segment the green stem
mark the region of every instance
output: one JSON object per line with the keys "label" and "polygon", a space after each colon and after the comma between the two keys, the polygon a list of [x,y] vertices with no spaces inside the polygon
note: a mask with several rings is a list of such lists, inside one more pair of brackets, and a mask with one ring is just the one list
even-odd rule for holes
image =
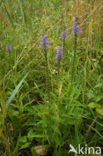
{"label": "green stem", "polygon": [[47,51],[48,50],[44,49],[44,53],[45,61],[45,65],[46,75],[45,73],[46,77],[45,84],[45,88],[47,91],[47,86],[48,74],[48,64],[47,55]]}
{"label": "green stem", "polygon": [[60,59],[58,59],[58,74],[59,76],[60,68]]}
{"label": "green stem", "polygon": [[72,73],[72,79],[74,79],[75,66],[76,57],[77,47],[77,33],[75,32],[74,47],[74,55],[73,60]]}

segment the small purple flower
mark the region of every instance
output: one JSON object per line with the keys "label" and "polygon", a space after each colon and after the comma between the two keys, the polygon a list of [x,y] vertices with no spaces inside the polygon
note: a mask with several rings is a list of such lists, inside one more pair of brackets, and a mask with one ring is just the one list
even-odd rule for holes
{"label": "small purple flower", "polygon": [[12,50],[12,47],[9,43],[6,47],[6,51],[9,52]]}
{"label": "small purple flower", "polygon": [[56,54],[56,59],[60,59],[60,60],[64,58],[63,53],[63,48],[58,48]]}
{"label": "small purple flower", "polygon": [[66,27],[64,25],[63,32],[61,33],[61,37],[64,41],[65,40],[67,36]]}
{"label": "small purple flower", "polygon": [[40,40],[40,44],[41,48],[44,48],[45,49],[49,43],[46,39],[49,37],[46,35]]}

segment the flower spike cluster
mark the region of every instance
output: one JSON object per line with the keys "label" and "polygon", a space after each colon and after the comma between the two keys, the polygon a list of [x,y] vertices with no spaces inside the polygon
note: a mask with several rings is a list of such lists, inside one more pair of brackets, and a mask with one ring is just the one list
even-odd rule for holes
{"label": "flower spike cluster", "polygon": [[40,44],[41,48],[46,49],[46,48],[49,43],[46,39],[49,37],[47,35],[43,35],[45,36],[40,40]]}
{"label": "flower spike cluster", "polygon": [[74,21],[73,25],[72,29],[73,27],[73,32],[76,33],[80,32],[80,27],[77,25],[81,23],[77,21],[79,20],[78,19],[80,18],[76,17],[75,18],[75,23]]}
{"label": "flower spike cluster", "polygon": [[61,34],[61,37],[64,41],[67,37],[66,26],[64,26],[63,31]]}
{"label": "flower spike cluster", "polygon": [[56,59],[59,59],[60,60],[64,58],[63,53],[63,48],[58,48],[56,54]]}
{"label": "flower spike cluster", "polygon": [[12,47],[9,43],[6,47],[6,51],[9,52],[12,50]]}
{"label": "flower spike cluster", "polygon": [[[65,41],[66,37],[67,39],[67,34],[66,27],[65,25],[61,34],[61,38],[63,39],[63,47],[59,47],[56,52],[56,59],[60,60],[64,58],[63,53]],[[77,41],[76,37],[77,39],[77,33],[80,32],[80,27],[78,25],[81,23],[79,22],[78,21],[79,18],[75,16],[75,18],[74,16],[75,20],[73,24],[72,29],[75,35],[75,48],[76,46],[76,39]],[[42,34],[43,36],[41,40],[40,41],[40,45],[42,49],[46,49],[48,46],[49,42],[47,40],[48,36],[44,34]]]}

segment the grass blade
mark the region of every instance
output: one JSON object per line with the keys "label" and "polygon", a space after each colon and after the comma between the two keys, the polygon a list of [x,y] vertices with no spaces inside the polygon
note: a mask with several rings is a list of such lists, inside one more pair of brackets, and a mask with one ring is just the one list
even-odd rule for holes
{"label": "grass blade", "polygon": [[28,72],[19,83],[12,93],[7,102],[6,103],[6,109],[8,109],[8,107],[15,96],[17,92],[21,86],[28,74]]}

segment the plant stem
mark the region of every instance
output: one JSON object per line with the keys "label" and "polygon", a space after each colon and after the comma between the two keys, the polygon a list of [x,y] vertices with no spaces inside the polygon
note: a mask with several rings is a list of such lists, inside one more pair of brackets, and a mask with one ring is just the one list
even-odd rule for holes
{"label": "plant stem", "polygon": [[86,138],[88,138],[90,134],[91,130],[95,123],[98,117],[98,115],[96,115],[93,121],[89,127],[86,134]]}
{"label": "plant stem", "polygon": [[60,59],[58,59],[58,74],[59,76],[60,68]]}
{"label": "plant stem", "polygon": [[1,137],[5,144],[8,152],[8,156],[11,156],[10,146],[6,138],[3,133],[2,131],[1,133]]}
{"label": "plant stem", "polygon": [[45,77],[46,75],[45,80],[45,93],[47,90],[47,86],[48,74],[48,64],[47,55],[47,51],[48,50],[44,49],[44,53],[45,61],[45,68],[46,72]]}
{"label": "plant stem", "polygon": [[77,47],[77,32],[75,32],[74,43],[74,55],[73,60],[72,73],[72,79],[74,79],[75,66],[76,57]]}
{"label": "plant stem", "polygon": [[65,49],[65,39],[63,39],[63,52]]}

